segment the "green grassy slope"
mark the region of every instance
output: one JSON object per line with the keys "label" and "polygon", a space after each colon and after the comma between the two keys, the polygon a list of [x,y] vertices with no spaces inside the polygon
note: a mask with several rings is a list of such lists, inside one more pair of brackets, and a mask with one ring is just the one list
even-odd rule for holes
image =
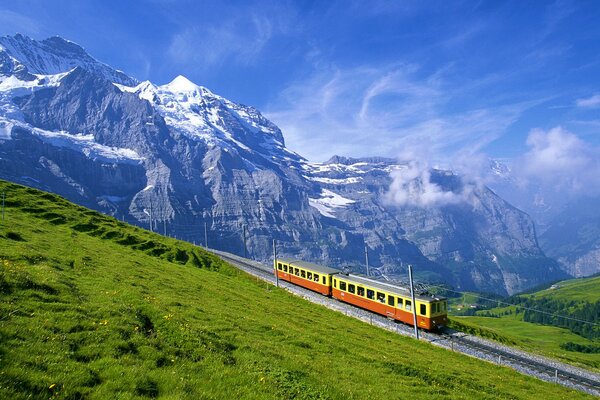
{"label": "green grassy slope", "polygon": [[[466,326],[472,333],[490,337],[535,352],[600,372],[600,354],[575,351],[572,347],[580,346],[584,349],[600,349],[600,338],[578,334],[578,330],[571,330],[561,327],[524,321],[524,312],[523,307],[503,306],[475,312],[476,316],[453,316],[452,320]],[[600,300],[600,277],[592,277],[562,281],[550,288],[512,298],[507,301],[514,303],[524,301],[522,305],[540,310],[545,310],[551,313],[576,317],[591,321],[595,319],[593,312],[588,315],[578,315],[577,311],[587,304],[597,304]],[[571,342],[571,347],[564,346]],[[462,329],[461,325],[455,328]]]}
{"label": "green grassy slope", "polygon": [[[588,346],[600,346],[600,341],[593,341],[582,337],[571,332],[567,329],[530,323],[522,320],[522,315],[516,315],[512,314],[494,318],[479,316],[451,316],[451,327],[463,331],[498,341],[531,352],[536,353],[591,370],[600,373],[600,355],[571,351],[564,349],[560,345],[568,342]],[[497,311],[500,309],[493,309],[489,312]]]}
{"label": "green grassy slope", "polygon": [[574,279],[559,282],[553,286],[557,288],[550,288],[533,293],[529,296],[539,299],[540,298],[550,298],[558,300],[571,301],[586,301],[591,303],[600,302],[600,276],[593,276],[595,277]]}
{"label": "green grassy slope", "polygon": [[589,398],[581,393],[528,377],[512,371],[387,332],[307,302],[245,274],[190,245],[143,231],[67,202],[58,197],[0,181],[0,190],[7,190],[6,218],[0,229],[0,398],[128,398],[261,399],[265,398],[296,399],[499,398]]}

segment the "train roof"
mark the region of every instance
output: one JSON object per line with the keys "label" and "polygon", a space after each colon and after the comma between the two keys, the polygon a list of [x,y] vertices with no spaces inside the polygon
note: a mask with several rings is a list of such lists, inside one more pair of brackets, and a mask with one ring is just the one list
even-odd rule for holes
{"label": "train roof", "polygon": [[278,261],[281,262],[292,265],[295,267],[302,268],[318,272],[324,274],[336,274],[341,272],[340,270],[320,265],[313,263],[295,259],[287,258],[278,258]]}
{"label": "train roof", "polygon": [[[367,286],[394,294],[395,295],[405,297],[410,297],[410,289],[400,287],[390,284],[373,280],[368,278],[350,274],[349,275],[341,274],[337,277],[346,281],[351,282],[358,284]],[[444,297],[415,294],[415,299],[423,301],[432,301],[445,300]]]}

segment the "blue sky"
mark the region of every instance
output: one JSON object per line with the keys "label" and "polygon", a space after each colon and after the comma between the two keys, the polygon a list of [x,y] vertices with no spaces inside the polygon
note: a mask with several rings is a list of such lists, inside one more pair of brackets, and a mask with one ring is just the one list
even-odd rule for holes
{"label": "blue sky", "polygon": [[0,1],[0,35],[23,33],[39,40],[56,34],[79,43],[94,57],[139,79],[164,84],[181,74],[229,99],[256,107],[281,127],[289,147],[312,160],[321,162],[334,154],[353,156],[376,155],[398,157],[410,152],[442,163],[487,156],[540,162],[529,170],[541,170],[556,157],[568,158],[585,149],[588,163],[599,157],[600,138],[600,1],[428,1],[397,1],[379,2],[357,1],[159,1]]}

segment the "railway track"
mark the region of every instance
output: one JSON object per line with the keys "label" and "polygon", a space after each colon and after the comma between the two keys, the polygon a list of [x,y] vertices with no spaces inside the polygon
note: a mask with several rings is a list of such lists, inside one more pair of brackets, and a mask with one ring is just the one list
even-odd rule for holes
{"label": "railway track", "polygon": [[463,337],[457,332],[451,332],[453,339],[467,344],[467,346],[473,347],[479,351],[498,358],[498,363],[523,365],[524,366],[546,376],[550,380],[559,383],[566,380],[575,385],[586,387],[590,389],[590,392],[600,396],[600,381],[559,368],[555,365],[552,366],[531,358],[535,356],[528,357],[523,355],[516,354],[497,348],[495,348],[484,343],[471,340],[467,337]]}
{"label": "railway track", "polygon": [[[546,381],[553,382],[600,397],[600,376],[582,369],[486,340],[449,329],[445,329],[442,333],[422,332],[421,338],[428,341],[432,344],[517,370],[517,371]],[[316,303],[379,327],[408,336],[414,335],[412,326],[405,325],[351,305],[326,297],[290,283],[280,280],[279,283],[281,287],[312,302]],[[237,267],[261,279],[274,284],[275,278],[271,268],[263,264],[224,252],[207,249],[216,255]]]}

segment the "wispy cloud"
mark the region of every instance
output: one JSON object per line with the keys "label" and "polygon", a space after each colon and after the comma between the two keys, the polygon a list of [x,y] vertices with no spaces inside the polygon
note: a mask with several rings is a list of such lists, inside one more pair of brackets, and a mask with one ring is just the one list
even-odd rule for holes
{"label": "wispy cloud", "polygon": [[579,107],[586,108],[593,108],[600,107],[600,94],[596,94],[592,96],[587,98],[577,99],[575,104]]}
{"label": "wispy cloud", "polygon": [[10,34],[20,33],[32,36],[36,36],[40,34],[41,28],[35,20],[27,16],[20,13],[4,9],[0,9],[0,25],[3,31],[12,33]]}
{"label": "wispy cloud", "polygon": [[268,19],[258,16],[254,16],[248,19],[233,19],[218,25],[198,25],[187,28],[173,37],[168,50],[169,54],[175,62],[183,64],[192,64],[197,67],[214,67],[226,62],[232,62],[242,64],[249,64],[255,61],[260,54],[267,42],[271,39],[273,32],[273,26]]}
{"label": "wispy cloud", "polygon": [[266,115],[282,128],[289,146],[313,160],[323,160],[335,154],[355,156],[373,155],[396,156],[407,146],[423,146],[439,156],[459,151],[475,153],[502,135],[524,110],[532,106],[529,102],[473,108],[453,106],[452,102],[456,89],[446,86],[443,77],[437,73],[423,75],[416,64],[395,64],[382,67],[367,66],[345,69],[325,68],[308,79],[294,83],[285,90],[276,104],[272,104]]}

